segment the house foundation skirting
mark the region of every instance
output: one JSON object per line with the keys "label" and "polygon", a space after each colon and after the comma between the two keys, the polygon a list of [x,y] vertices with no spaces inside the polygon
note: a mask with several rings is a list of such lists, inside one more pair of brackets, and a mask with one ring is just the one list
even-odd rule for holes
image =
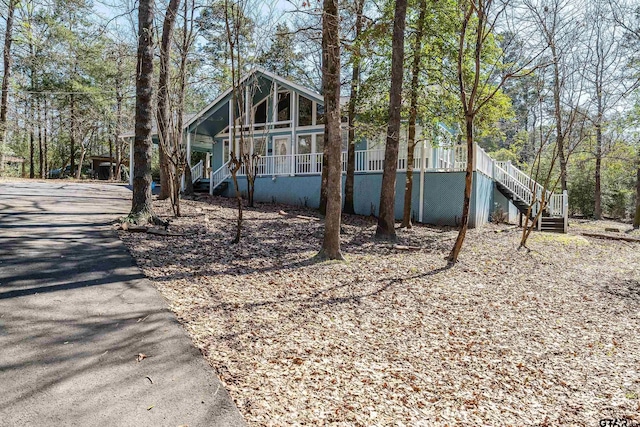
{"label": "house foundation skirting", "polygon": [[[412,215],[414,221],[428,224],[458,226],[461,220],[465,181],[465,172],[424,172],[422,222],[419,217],[420,207],[420,172],[413,172]],[[302,175],[300,176],[260,176],[256,177],[254,198],[257,202],[276,203],[313,208],[318,208],[319,202],[321,179],[320,175]],[[378,215],[380,193],[382,180],[382,173],[355,174],[354,208],[358,215]],[[481,173],[474,172],[474,179],[469,226],[476,227],[488,222],[493,209],[494,187],[493,180]],[[397,172],[395,213],[396,219],[401,220],[403,213],[404,196],[406,172]],[[241,176],[238,180],[241,193],[246,195],[247,187],[246,178]],[[231,182],[224,195],[228,197],[235,197],[235,188]],[[344,195],[345,176],[343,174],[342,187]]]}

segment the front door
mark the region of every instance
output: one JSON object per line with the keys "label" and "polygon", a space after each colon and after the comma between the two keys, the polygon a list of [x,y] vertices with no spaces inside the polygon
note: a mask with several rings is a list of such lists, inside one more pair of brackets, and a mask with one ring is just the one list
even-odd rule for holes
{"label": "front door", "polygon": [[274,159],[274,174],[290,174],[290,160],[288,157],[288,150],[290,143],[289,137],[274,137],[273,142],[275,156]]}

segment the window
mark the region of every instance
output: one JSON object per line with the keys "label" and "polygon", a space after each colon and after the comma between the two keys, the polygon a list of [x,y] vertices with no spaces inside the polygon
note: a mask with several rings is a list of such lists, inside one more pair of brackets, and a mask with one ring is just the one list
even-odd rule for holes
{"label": "window", "polygon": [[315,152],[317,153],[321,153],[323,152],[324,142],[324,134],[317,134],[316,137],[316,147]]}
{"label": "window", "polygon": [[274,150],[276,156],[286,156],[288,153],[289,140],[288,137],[281,137],[279,138],[274,138],[274,142],[273,144],[275,148]]}
{"label": "window", "polygon": [[312,152],[312,135],[298,136],[297,146],[296,167],[296,173],[313,173],[315,165],[311,158],[315,157],[311,154]]}
{"label": "window", "polygon": [[262,138],[255,138],[253,141],[254,145],[253,150],[253,154],[260,156],[265,156],[266,154],[266,139]]}
{"label": "window", "polygon": [[223,143],[223,162],[225,162],[225,163],[229,160],[230,156],[229,144],[229,140],[224,140]]}
{"label": "window", "polygon": [[308,126],[312,125],[313,102],[310,100],[301,96],[297,99],[299,99],[299,103],[298,112],[299,110],[298,125],[301,126]]}
{"label": "window", "polygon": [[308,154],[312,152],[312,140],[311,135],[306,135],[302,136],[299,136],[298,139],[297,154]]}
{"label": "window", "polygon": [[316,107],[316,124],[324,124],[325,122],[325,110],[324,105],[318,103]]}
{"label": "window", "polygon": [[348,134],[349,130],[345,128],[342,128],[341,131],[341,150],[343,151],[347,151],[348,147]]}
{"label": "window", "polygon": [[278,113],[277,117],[278,121],[286,121],[290,120],[290,104],[291,106],[290,92],[279,92],[278,95],[278,102],[277,109]]}
{"label": "window", "polygon": [[259,104],[255,107],[254,114],[254,124],[262,124],[267,123],[267,104],[266,99]]}

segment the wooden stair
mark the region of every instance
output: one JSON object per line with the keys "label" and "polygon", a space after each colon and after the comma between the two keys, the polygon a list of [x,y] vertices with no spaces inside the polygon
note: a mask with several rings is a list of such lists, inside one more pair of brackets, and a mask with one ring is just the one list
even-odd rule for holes
{"label": "wooden stair", "polygon": [[209,179],[205,179],[201,178],[194,182],[193,187],[195,193],[207,193],[209,192],[209,188],[210,182],[209,184]]}
{"label": "wooden stair", "polygon": [[[497,189],[509,200],[510,200],[522,215],[526,216],[529,209],[529,204],[523,200],[519,197],[507,187],[500,182],[499,181],[495,181]],[[530,219],[532,220],[534,219],[534,215],[530,215]]]}
{"label": "wooden stair", "polygon": [[221,195],[226,191],[229,186],[229,182],[228,181],[224,181],[220,183],[213,189],[213,195],[217,196]]}
{"label": "wooden stair", "polygon": [[564,218],[543,216],[541,218],[540,231],[552,232],[557,233],[565,233],[565,228],[564,230],[565,225]]}
{"label": "wooden stair", "polygon": [[[540,217],[540,222],[539,227],[535,227],[541,231],[559,233],[566,233],[565,224],[565,219],[561,217],[550,216],[547,211],[544,211]],[[510,200],[522,215],[526,216],[529,209],[529,204],[508,187],[498,180],[495,181],[496,187],[508,200]],[[531,211],[529,217],[531,221],[535,221],[535,213]]]}

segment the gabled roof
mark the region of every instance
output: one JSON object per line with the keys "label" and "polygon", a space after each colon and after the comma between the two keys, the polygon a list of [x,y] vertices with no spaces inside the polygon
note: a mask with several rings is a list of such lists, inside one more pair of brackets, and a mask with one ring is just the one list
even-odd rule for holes
{"label": "gabled roof", "polygon": [[[273,82],[274,81],[280,86],[299,93],[312,100],[322,105],[324,104],[324,99],[322,95],[312,90],[269,71],[259,67],[256,67],[241,78],[239,84],[242,85],[253,77],[259,75]],[[195,124],[197,126],[206,121],[214,113],[226,104],[231,93],[234,87],[230,87],[199,112],[194,114],[192,113],[184,115],[184,129],[189,129]],[[134,130],[130,130],[121,134],[120,137],[129,138],[136,136]],[[154,121],[152,132],[152,136],[157,136],[157,128]],[[228,119],[225,121],[225,125]]]}
{"label": "gabled roof", "polygon": [[[322,95],[314,91],[303,86],[288,80],[276,74],[259,67],[256,67],[240,79],[239,84],[241,85],[257,74],[261,74],[270,80],[278,83],[278,85],[282,86],[305,95],[306,97],[319,103],[324,105],[324,99]],[[226,102],[226,98],[231,94],[233,87],[230,87],[199,112],[194,115],[191,119],[185,123],[185,129],[196,122],[202,117],[206,115],[210,110],[219,108],[219,104]]]}

